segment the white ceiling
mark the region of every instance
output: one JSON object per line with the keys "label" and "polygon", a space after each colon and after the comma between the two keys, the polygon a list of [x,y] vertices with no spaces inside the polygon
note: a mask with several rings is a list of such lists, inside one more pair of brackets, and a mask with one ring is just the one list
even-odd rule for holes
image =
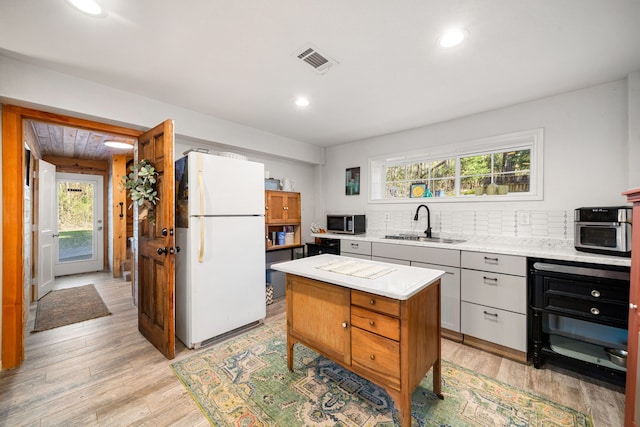
{"label": "white ceiling", "polygon": [[[92,18],[71,8],[64,0],[1,0],[0,5],[0,53],[100,83],[322,147],[429,124],[626,77],[630,71],[640,70],[640,1],[636,0],[253,0],[96,0],[106,11],[106,17]],[[294,57],[309,42],[340,63],[321,76],[309,66]],[[447,50],[437,47],[437,39],[443,30],[454,25],[464,26],[470,35],[463,45]],[[312,105],[302,111],[292,104],[297,95],[309,96]]]}

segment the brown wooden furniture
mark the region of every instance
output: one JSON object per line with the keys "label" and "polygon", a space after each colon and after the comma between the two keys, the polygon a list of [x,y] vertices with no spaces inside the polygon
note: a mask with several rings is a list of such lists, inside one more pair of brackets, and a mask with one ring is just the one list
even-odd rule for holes
{"label": "brown wooden furniture", "polygon": [[281,249],[287,247],[299,247],[301,244],[301,200],[300,193],[296,192],[292,192],[265,190],[265,219],[266,239],[272,239],[272,232],[282,232],[284,226],[289,226],[293,228],[293,243],[289,245],[277,245],[277,241],[272,241],[272,247],[267,246],[267,250],[274,249]]}
{"label": "brown wooden furniture", "polygon": [[630,289],[629,296],[628,341],[627,349],[628,349],[626,382],[625,395],[625,426],[635,426],[640,424],[640,414],[636,413],[640,406],[637,401],[640,396],[637,389],[638,385],[637,377],[638,365],[638,351],[640,328],[640,313],[638,309],[640,302],[640,210],[640,187],[623,193],[627,197],[627,201],[633,203],[633,214],[632,223],[635,227],[632,236]]}
{"label": "brown wooden furniture", "polygon": [[301,343],[355,373],[383,387],[396,402],[401,426],[411,426],[411,394],[429,370],[433,366],[433,391],[439,398],[443,398],[441,393],[440,294],[440,279],[405,300],[399,300],[287,273],[286,299],[287,305],[287,353],[289,370],[293,371],[293,348],[295,343]]}

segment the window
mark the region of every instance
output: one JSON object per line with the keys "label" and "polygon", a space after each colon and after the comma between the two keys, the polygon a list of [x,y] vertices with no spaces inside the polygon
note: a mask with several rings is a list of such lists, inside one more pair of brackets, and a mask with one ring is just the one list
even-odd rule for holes
{"label": "window", "polygon": [[370,160],[371,186],[371,201],[405,201],[419,197],[430,197],[438,201],[457,201],[513,199],[527,200],[542,199],[542,129],[534,130],[469,141],[453,146],[431,148],[431,152],[409,153]]}

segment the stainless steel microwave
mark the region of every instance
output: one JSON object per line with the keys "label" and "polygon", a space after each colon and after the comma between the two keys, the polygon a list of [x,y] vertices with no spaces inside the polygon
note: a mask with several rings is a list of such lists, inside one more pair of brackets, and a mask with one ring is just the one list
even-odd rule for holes
{"label": "stainless steel microwave", "polygon": [[363,213],[359,215],[348,214],[344,215],[327,215],[326,225],[327,223],[327,232],[331,233],[352,234],[362,234],[366,232],[366,217]]}
{"label": "stainless steel microwave", "polygon": [[581,251],[627,257],[631,254],[632,208],[624,206],[618,207],[586,207],[575,209],[575,216],[574,245],[577,250]]}

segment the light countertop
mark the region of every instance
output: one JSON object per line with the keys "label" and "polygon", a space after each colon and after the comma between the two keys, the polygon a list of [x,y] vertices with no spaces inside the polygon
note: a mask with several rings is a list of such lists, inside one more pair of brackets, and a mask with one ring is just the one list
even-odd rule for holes
{"label": "light countertop", "polygon": [[[313,233],[312,237],[355,240],[392,244],[431,247],[464,251],[487,252],[499,254],[551,259],[599,264],[622,266],[631,266],[630,258],[596,254],[578,251],[569,242],[546,239],[528,239],[493,237],[474,237],[455,236],[453,237],[467,240],[460,243],[440,243],[405,240],[385,239],[383,231],[356,235],[321,233]],[[445,235],[441,237],[451,237]]]}
{"label": "light countertop", "polygon": [[271,265],[272,269],[353,289],[401,300],[406,300],[422,289],[430,285],[446,273],[443,271],[424,268],[412,267],[374,261],[357,259],[329,254],[319,255]]}

